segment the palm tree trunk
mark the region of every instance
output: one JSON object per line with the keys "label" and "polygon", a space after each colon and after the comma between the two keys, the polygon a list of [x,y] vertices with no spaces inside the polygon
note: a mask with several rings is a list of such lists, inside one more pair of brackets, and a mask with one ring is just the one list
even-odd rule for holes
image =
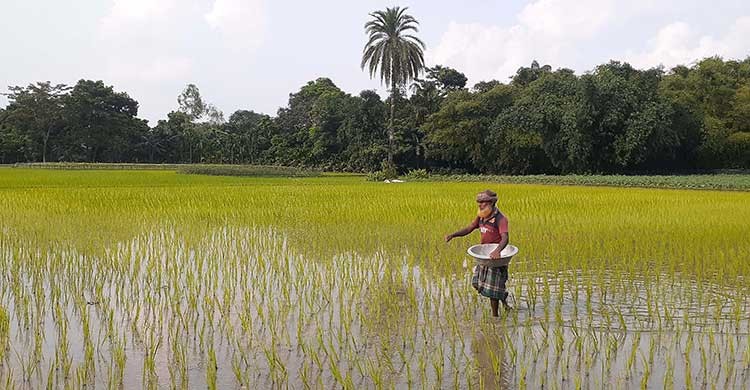
{"label": "palm tree trunk", "polygon": [[43,142],[43,163],[46,163],[47,143],[48,141],[48,135],[45,135]]}
{"label": "palm tree trunk", "polygon": [[43,144],[43,162],[46,163],[47,148],[49,137],[50,139],[51,131],[51,127],[48,127],[44,135]]}
{"label": "palm tree trunk", "polygon": [[391,166],[393,165],[394,134],[395,133],[394,124],[395,111],[396,89],[396,83],[392,72],[391,75],[392,86],[391,91],[390,117],[388,133],[388,161]]}

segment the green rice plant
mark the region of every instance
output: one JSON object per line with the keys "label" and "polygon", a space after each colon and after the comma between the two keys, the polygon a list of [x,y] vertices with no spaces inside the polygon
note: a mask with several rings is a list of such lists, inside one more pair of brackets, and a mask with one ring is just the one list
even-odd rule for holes
{"label": "green rice plant", "polygon": [[9,336],[10,329],[9,322],[9,318],[6,310],[0,305],[0,361],[4,360],[5,354],[8,348]]}
{"label": "green rice plant", "polygon": [[[595,387],[646,372],[645,386],[664,375],[664,384],[682,389],[697,379],[729,387],[742,387],[742,373],[750,362],[748,311],[750,291],[743,279],[750,271],[744,222],[750,215],[750,195],[742,192],[685,191],[467,182],[373,183],[358,177],[328,176],[301,178],[186,175],[167,170],[47,170],[18,168],[0,171],[0,306],[7,314],[9,348],[22,352],[19,358],[0,360],[0,377],[15,384],[29,379],[28,387],[74,387],[104,383],[128,388],[140,385],[126,371],[140,372],[144,387],[210,387],[222,370],[191,378],[190,369],[208,360],[235,373],[221,381],[229,386],[350,387],[392,387],[406,384],[468,388],[492,385],[476,373],[473,338],[481,332],[500,335],[502,353],[489,353],[489,366],[513,387],[555,386],[555,377],[582,387]],[[511,220],[511,242],[522,250],[510,267],[509,287],[519,308],[498,319],[489,318],[487,302],[471,288],[471,263],[465,254],[466,247],[478,241],[478,234],[445,244],[442,234],[474,216],[472,194],[488,186],[502,193],[500,207]],[[685,376],[673,374],[685,350],[693,354]],[[46,326],[55,329],[55,338],[42,337]],[[55,367],[55,374],[42,379],[40,372]]]}
{"label": "green rice plant", "polygon": [[216,389],[217,370],[218,368],[215,351],[213,345],[210,345],[208,349],[208,354],[206,364],[206,372],[208,388],[212,390]]}

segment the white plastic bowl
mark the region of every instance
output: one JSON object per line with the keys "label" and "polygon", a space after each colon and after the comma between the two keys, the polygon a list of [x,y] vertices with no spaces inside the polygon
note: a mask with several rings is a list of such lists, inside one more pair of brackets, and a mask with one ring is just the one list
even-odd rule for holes
{"label": "white plastic bowl", "polygon": [[491,259],[489,254],[497,248],[499,244],[478,244],[468,248],[467,253],[476,260],[477,264],[493,267],[505,266],[509,264],[512,257],[518,253],[518,247],[508,244],[500,253],[500,259]]}

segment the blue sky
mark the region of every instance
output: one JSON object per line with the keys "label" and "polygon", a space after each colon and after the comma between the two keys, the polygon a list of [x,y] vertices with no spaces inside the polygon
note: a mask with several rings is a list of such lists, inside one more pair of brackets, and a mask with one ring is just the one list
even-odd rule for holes
{"label": "blue sky", "polygon": [[[365,89],[375,89],[384,96],[386,89],[358,68],[365,37],[363,27],[369,12],[394,5],[409,6],[409,12],[421,22],[420,36],[427,45],[426,59],[429,65],[442,64],[466,73],[470,84],[483,80],[496,79],[506,82],[518,67],[537,59],[540,63],[571,68],[581,73],[612,59],[627,61],[639,68],[688,64],[706,56],[718,54],[726,58],[746,58],[750,53],[750,2],[737,0],[717,1],[575,0],[497,1],[406,1],[397,3],[371,0],[349,1],[187,0],[0,0],[0,37],[0,86],[23,85],[38,81],[73,84],[80,78],[102,80],[139,101],[139,116],[149,119],[151,125],[177,107],[176,97],[188,82],[198,85],[204,98],[228,115],[240,108],[274,115],[303,84],[318,77],[328,77],[348,93],[356,94]],[[0,107],[8,103],[0,96]]]}

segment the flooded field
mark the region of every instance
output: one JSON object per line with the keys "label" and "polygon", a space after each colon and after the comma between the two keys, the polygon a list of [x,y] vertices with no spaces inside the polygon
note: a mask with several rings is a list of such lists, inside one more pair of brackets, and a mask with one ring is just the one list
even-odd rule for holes
{"label": "flooded field", "polygon": [[[165,172],[30,171],[0,169],[0,386],[14,388],[288,388],[679,388],[744,388],[750,386],[750,246],[750,193],[456,183],[365,183],[361,177],[329,177],[298,179],[262,179],[188,176]],[[521,249],[510,265],[509,288],[513,309],[491,318],[488,302],[471,288],[472,261],[464,251],[479,240],[478,233],[445,244],[443,235],[468,224],[475,213],[474,193],[489,187],[500,194],[499,207],[510,219],[510,242]]]}

